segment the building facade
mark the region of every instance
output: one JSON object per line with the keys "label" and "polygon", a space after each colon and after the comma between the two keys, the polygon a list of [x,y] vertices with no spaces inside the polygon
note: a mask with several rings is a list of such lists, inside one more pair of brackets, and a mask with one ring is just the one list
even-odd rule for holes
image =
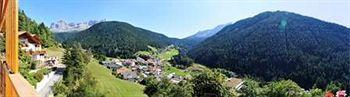
{"label": "building facade", "polygon": [[39,36],[36,35],[26,31],[20,31],[19,33],[19,37],[21,50],[25,51],[27,54],[31,55],[32,59],[32,60],[37,61],[41,63],[44,63],[45,61],[45,57],[46,59],[47,54],[45,50],[42,50],[42,42]]}

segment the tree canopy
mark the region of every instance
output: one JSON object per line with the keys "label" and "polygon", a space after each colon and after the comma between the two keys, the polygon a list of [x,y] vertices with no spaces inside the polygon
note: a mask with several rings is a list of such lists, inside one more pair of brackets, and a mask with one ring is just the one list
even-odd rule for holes
{"label": "tree canopy", "polygon": [[58,45],[54,38],[53,34],[48,27],[46,27],[44,23],[39,23],[39,24],[30,18],[26,16],[25,12],[22,10],[20,11],[19,12],[19,30],[22,31],[28,31],[32,34],[34,34],[38,35],[41,39],[44,47],[50,47]]}
{"label": "tree canopy", "polygon": [[90,61],[92,55],[83,50],[79,44],[76,44],[71,47],[67,48],[66,47],[66,52],[64,56],[63,63],[67,66],[65,71],[64,72],[63,81],[55,84],[54,87],[54,94],[56,95],[72,97],[99,97],[104,96],[103,94],[98,91],[94,89],[96,84],[96,80],[87,72],[86,71],[86,66]]}

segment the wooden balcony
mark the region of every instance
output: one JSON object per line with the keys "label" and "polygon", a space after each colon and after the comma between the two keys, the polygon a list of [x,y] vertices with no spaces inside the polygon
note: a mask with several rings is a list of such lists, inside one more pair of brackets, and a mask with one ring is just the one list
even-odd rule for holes
{"label": "wooden balcony", "polygon": [[6,62],[2,61],[1,60],[0,67],[0,79],[1,77],[0,84],[0,97],[37,97],[39,96],[32,85],[26,80],[24,78],[19,72],[19,67],[18,46],[19,41],[18,36],[18,0],[0,0],[0,32],[1,32],[5,33],[6,43],[6,57],[2,56],[0,57],[5,58],[6,58]]}
{"label": "wooden balcony", "polygon": [[6,94],[6,97],[39,97],[39,95],[35,90],[33,86],[19,73],[16,73],[14,74],[9,70],[7,65],[3,62],[1,62],[1,67],[0,69],[1,73],[0,75],[2,79],[1,80],[0,93],[1,93],[0,97],[5,97]]}

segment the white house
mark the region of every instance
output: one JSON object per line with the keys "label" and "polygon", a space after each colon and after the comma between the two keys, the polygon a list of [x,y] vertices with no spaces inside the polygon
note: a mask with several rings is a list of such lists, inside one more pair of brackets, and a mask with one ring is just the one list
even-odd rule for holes
{"label": "white house", "polygon": [[42,42],[40,38],[40,37],[34,34],[32,34],[26,31],[20,31],[19,34],[19,38],[21,45],[21,50],[22,50],[31,55],[33,60],[38,61],[42,63],[45,62],[45,58],[47,54],[46,51],[42,50],[41,44],[42,46]]}

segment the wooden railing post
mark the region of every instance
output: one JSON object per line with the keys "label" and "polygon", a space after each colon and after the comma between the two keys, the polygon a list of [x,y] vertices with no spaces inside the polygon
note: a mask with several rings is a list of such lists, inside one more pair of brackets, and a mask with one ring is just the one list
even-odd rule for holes
{"label": "wooden railing post", "polygon": [[6,28],[5,26],[6,37],[6,61],[9,66],[10,70],[14,73],[18,73],[19,66],[18,47],[18,0],[9,0],[8,3],[5,19]]}

